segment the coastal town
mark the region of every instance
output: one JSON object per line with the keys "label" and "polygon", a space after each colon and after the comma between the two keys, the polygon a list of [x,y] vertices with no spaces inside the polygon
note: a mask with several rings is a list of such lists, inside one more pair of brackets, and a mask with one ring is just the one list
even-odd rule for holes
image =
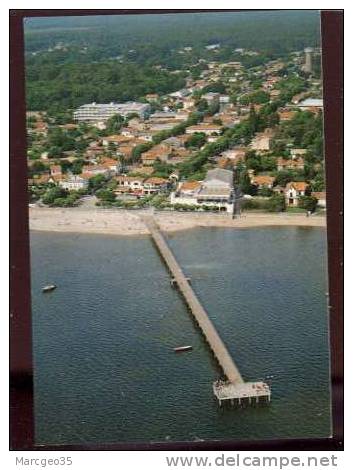
{"label": "coastal town", "polygon": [[[92,207],[96,209],[131,210],[153,208],[167,213],[192,212],[213,214],[222,212],[232,220],[246,214],[273,213],[300,214],[308,216],[324,214],[326,205],[322,119],[323,107],[319,49],[307,48],[267,62],[263,65],[256,65],[257,51],[241,49],[233,51],[237,60],[224,62],[217,59],[222,44],[212,44],[206,47],[210,60],[200,59],[197,67],[172,72],[184,76],[184,87],[168,94],[148,93],[136,101],[101,103],[92,101],[54,117],[41,110],[27,110],[29,207],[49,211],[55,208]],[[192,48],[186,46],[178,53],[187,55]]]}
{"label": "coastal town", "polygon": [[[162,445],[167,448],[174,443],[242,442],[325,438],[332,433],[328,315],[332,302],[327,269],[327,214],[332,212],[327,162],[330,147],[324,137],[324,118],[329,110],[324,72],[321,12],[316,10],[150,11],[116,10],[102,13],[34,16],[23,19],[25,111],[18,143],[10,158],[23,170],[14,173],[14,184],[24,175],[26,217],[18,213],[20,237],[13,237],[22,254],[23,236],[29,239],[31,332],[34,370],[35,440],[38,446],[113,445]],[[26,297],[19,307],[18,321],[30,302]],[[13,271],[23,280],[23,268]],[[326,208],[326,188],[330,195]]]}

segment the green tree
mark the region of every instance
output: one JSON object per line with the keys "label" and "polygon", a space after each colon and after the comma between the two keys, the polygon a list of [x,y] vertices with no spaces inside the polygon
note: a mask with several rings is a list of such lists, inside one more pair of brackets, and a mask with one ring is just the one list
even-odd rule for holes
{"label": "green tree", "polygon": [[298,207],[305,209],[307,211],[314,212],[316,208],[318,201],[315,197],[307,195],[305,196],[301,196],[298,201]]}
{"label": "green tree", "polygon": [[52,205],[56,199],[64,199],[68,196],[69,192],[67,190],[60,187],[54,187],[47,190],[42,199],[43,204]]}
{"label": "green tree", "polygon": [[106,179],[104,175],[102,174],[97,174],[89,179],[89,183],[88,188],[93,191],[96,191],[104,186],[106,182]]}
{"label": "green tree", "polygon": [[102,202],[111,203],[115,201],[116,197],[113,191],[108,189],[101,189],[96,192],[96,195]]}
{"label": "green tree", "polygon": [[123,125],[124,125],[125,121],[124,117],[118,114],[116,114],[107,120],[106,127],[106,129],[108,134],[114,134],[119,132]]}
{"label": "green tree", "polygon": [[270,212],[280,212],[285,211],[286,206],[285,205],[285,199],[283,195],[279,194],[274,194],[274,195],[270,197],[267,203],[267,210]]}
{"label": "green tree", "polygon": [[243,170],[240,174],[239,177],[238,184],[241,190],[244,194],[250,194],[248,195],[254,194],[256,190],[251,183],[247,170]]}
{"label": "green tree", "polygon": [[206,135],[203,133],[194,133],[185,143],[185,147],[188,148],[192,147],[197,148],[199,148],[203,146],[207,141]]}
{"label": "green tree", "polygon": [[84,164],[84,161],[80,159],[76,159],[72,164],[71,170],[73,174],[78,174],[82,173],[82,169]]}

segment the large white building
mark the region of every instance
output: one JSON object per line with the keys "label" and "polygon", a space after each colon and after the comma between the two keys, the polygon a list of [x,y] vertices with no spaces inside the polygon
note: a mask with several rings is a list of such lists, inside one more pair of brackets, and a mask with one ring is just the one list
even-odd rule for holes
{"label": "large white building", "polygon": [[229,170],[221,169],[216,168],[208,171],[205,180],[201,182],[193,181],[180,182],[176,191],[171,194],[171,205],[179,204],[217,207],[220,211],[224,211],[233,214],[234,206],[234,193],[233,172]]}
{"label": "large white building", "polygon": [[82,105],[73,113],[74,120],[84,122],[97,122],[104,121],[117,114],[121,115],[125,117],[130,114],[138,114],[140,118],[145,118],[149,114],[150,108],[150,104],[136,102],[116,103],[112,102],[107,104],[101,104],[93,102],[93,103]]}

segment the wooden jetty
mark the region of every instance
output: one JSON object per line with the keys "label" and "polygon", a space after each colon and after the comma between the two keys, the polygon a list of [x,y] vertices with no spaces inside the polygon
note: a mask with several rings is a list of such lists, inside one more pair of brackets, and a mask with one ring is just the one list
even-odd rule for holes
{"label": "wooden jetty", "polygon": [[233,404],[235,402],[241,404],[244,399],[250,402],[254,397],[257,403],[260,399],[270,401],[271,392],[268,384],[264,382],[244,382],[244,381],[236,365],[204,308],[198,299],[190,284],[190,279],[186,277],[171,250],[167,244],[157,224],[152,216],[141,216],[142,219],[147,227],[158,250],[169,270],[172,277],[172,284],[177,285],[184,299],[205,337],[219,364],[228,380],[226,381],[218,381],[213,384],[213,391],[218,400],[220,405],[225,401],[229,401]]}

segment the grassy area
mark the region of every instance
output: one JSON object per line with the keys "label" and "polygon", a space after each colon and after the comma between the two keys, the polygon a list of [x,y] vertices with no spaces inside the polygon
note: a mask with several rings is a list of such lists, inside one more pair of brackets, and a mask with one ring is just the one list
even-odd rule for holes
{"label": "grassy area", "polygon": [[286,210],[286,212],[291,213],[306,213],[307,211],[305,209],[297,207],[287,207]]}

